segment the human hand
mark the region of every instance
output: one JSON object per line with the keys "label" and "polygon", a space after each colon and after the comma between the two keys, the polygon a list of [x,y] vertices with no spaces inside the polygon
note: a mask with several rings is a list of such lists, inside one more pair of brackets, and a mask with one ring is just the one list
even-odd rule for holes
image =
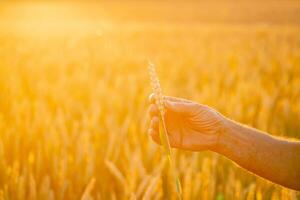
{"label": "human hand", "polygon": [[[178,148],[186,150],[198,151],[203,150],[214,150],[217,146],[219,137],[222,131],[223,122],[225,118],[219,113],[213,109],[207,106],[200,104],[184,99],[173,97],[165,96],[165,121],[170,143],[172,147]],[[149,112],[151,119],[151,124],[148,132],[152,138],[155,142],[160,144],[159,132],[159,128],[160,114],[155,102],[154,94],[151,94],[149,98],[150,100]]]}

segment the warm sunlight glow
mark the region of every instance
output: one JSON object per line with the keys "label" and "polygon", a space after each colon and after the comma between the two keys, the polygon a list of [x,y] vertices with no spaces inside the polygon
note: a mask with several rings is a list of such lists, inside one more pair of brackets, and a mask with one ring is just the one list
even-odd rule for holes
{"label": "warm sunlight glow", "polygon": [[[213,110],[201,110],[198,104],[187,108],[199,115],[188,122],[181,120],[182,116],[167,110],[179,104],[165,104],[163,94],[185,98],[210,106],[229,118],[274,135],[300,139],[300,2],[291,0],[281,1],[233,1],[229,0],[195,1],[125,1],[14,1],[0,2],[0,199],[104,199],[127,199],[131,200],[174,199],[179,197],[185,200],[264,199],[275,199],[294,200],[300,197],[296,191],[284,188],[249,173],[222,155],[208,151],[195,152],[209,149],[219,137],[216,133],[222,118]],[[149,108],[148,97],[152,91],[148,75],[148,62],[153,62],[157,71],[150,67],[150,72],[153,90],[158,96],[151,107],[159,105],[161,113],[151,123],[147,112]],[[162,137],[170,137],[170,143],[177,148],[170,150],[167,142],[163,143],[167,156],[155,142],[158,134]],[[164,133],[156,130],[160,120],[164,122]],[[204,135],[200,141],[202,145],[195,144],[198,132]],[[249,144],[240,142],[235,145],[238,150]],[[188,130],[184,136],[179,130]]]}

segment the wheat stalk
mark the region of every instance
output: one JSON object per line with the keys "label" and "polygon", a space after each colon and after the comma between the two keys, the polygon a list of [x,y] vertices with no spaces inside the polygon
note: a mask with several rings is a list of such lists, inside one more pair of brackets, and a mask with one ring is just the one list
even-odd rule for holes
{"label": "wheat stalk", "polygon": [[177,175],[173,160],[172,155],[169,139],[168,135],[167,134],[167,130],[165,122],[165,114],[164,99],[157,74],[156,73],[155,66],[151,63],[149,63],[148,67],[151,83],[152,88],[155,98],[155,102],[158,108],[160,115],[160,129],[159,134],[161,143],[167,156],[167,159],[169,163],[175,182],[176,186],[176,191],[179,199],[182,199],[182,193],[180,181],[178,175]]}
{"label": "wheat stalk", "polygon": [[92,199],[91,194],[90,194],[94,187],[96,181],[97,180],[93,177],[88,184],[85,189],[81,198],[81,200],[88,200]]}

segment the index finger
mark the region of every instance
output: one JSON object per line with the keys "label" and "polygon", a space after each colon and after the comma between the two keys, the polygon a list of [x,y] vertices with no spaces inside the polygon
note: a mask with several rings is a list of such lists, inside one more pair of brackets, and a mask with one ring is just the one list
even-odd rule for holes
{"label": "index finger", "polygon": [[170,101],[173,102],[189,103],[191,103],[191,101],[189,100],[177,97],[169,96],[165,96],[165,99]]}

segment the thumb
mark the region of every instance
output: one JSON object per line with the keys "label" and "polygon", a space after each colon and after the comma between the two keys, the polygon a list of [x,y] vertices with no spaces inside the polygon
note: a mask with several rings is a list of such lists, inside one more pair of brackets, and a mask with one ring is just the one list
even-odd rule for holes
{"label": "thumb", "polygon": [[174,112],[184,114],[188,114],[192,113],[195,109],[194,105],[193,103],[181,102],[176,102],[167,100],[166,99],[165,104],[166,109]]}

